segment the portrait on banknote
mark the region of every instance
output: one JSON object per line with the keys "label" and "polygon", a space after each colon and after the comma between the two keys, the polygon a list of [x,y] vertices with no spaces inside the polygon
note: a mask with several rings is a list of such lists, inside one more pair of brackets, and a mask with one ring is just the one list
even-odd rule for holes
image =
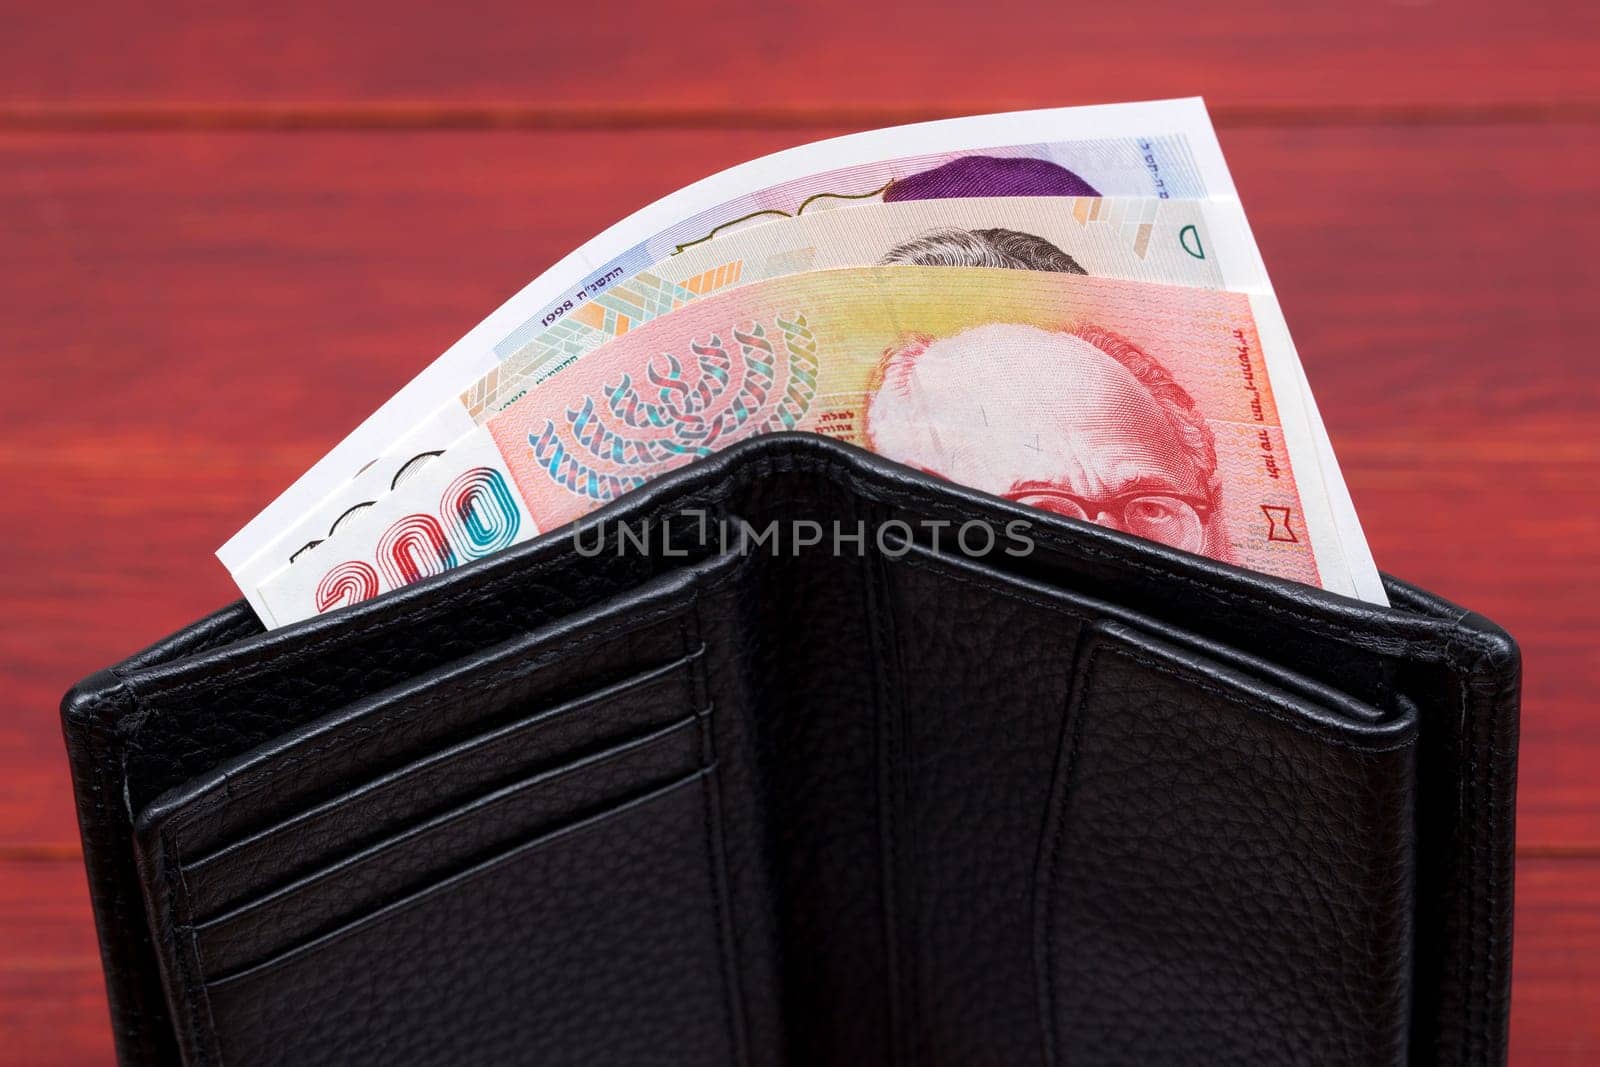
{"label": "portrait on banknote", "polygon": [[962,266],[1051,271],[1083,275],[1087,273],[1072,256],[1042,237],[1005,228],[968,229],[948,227],[928,231],[891,249],[880,261],[883,265]]}
{"label": "portrait on banknote", "polygon": [[[1232,558],[1219,520],[1221,484],[1213,433],[1191,397],[1162,365],[1125,338],[1092,324],[1053,329],[998,321],[944,337],[911,334],[889,348],[866,400],[866,433],[875,452],[905,464],[1022,503],[1219,559]],[[1032,377],[1015,373],[1022,365],[1035,369]]]}
{"label": "portrait on banknote", "polygon": [[[1055,332],[1018,324],[995,323],[943,339],[915,335],[889,350],[868,406],[867,432],[879,454],[1017,501],[1221,559],[1230,558],[1217,516],[1220,489],[1213,436],[1192,400],[1162,365],[1120,336],[1090,325]],[[1012,230],[944,228],[930,231],[889,251],[880,261],[886,265],[985,267],[1087,274],[1071,256],[1041,237]],[[1053,380],[1063,394],[1041,405],[1035,391],[1000,373],[1000,350],[1014,350],[1019,358],[1055,364]],[[960,414],[945,409],[977,406]]]}
{"label": "portrait on banknote", "polygon": [[971,153],[867,189],[826,189],[813,192],[790,208],[773,207],[748,213],[712,226],[703,234],[679,244],[676,252],[778,218],[789,218],[831,209],[854,207],[873,202],[900,203],[912,201],[1001,197],[1098,197],[1102,194],[1089,182],[1070,169],[1048,159]]}
{"label": "portrait on banknote", "polygon": [[882,199],[886,202],[956,198],[1004,196],[1101,196],[1090,183],[1071,170],[1051,160],[981,154],[964,155],[937,166],[891,182],[883,191]]}

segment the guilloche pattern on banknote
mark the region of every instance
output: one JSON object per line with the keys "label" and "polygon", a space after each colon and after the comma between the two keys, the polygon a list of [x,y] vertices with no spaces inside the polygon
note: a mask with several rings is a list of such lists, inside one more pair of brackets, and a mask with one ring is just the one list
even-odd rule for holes
{"label": "guilloche pattern on banknote", "polygon": [[1185,136],[1168,134],[1007,145],[905,156],[807,175],[750,193],[740,200],[709,209],[681,221],[591,274],[563,300],[549,304],[494,346],[498,357],[506,358],[559,318],[645,266],[747,226],[838,208],[871,204],[1005,196],[1135,197],[1197,200],[1208,193]]}
{"label": "guilloche pattern on banknote", "polygon": [[460,398],[469,416],[480,423],[541,380],[606,340],[708,293],[745,282],[808,271],[889,262],[921,262],[1057,270],[1156,283],[1222,287],[1223,277],[1207,233],[1208,207],[1206,201],[1127,198],[1017,196],[885,203],[776,221],[682,251],[598,295],[511,354]]}
{"label": "guilloche pattern on banknote", "polygon": [[1196,99],[973,117],[858,134],[788,150],[705,179],[643,209],[579,248],[496,310],[395,394],[219,549],[218,555],[247,591],[297,551],[298,521],[392,448],[415,426],[430,419],[439,401],[484,374],[532,335],[622,279],[642,271],[674,250],[775,217],[870,200],[931,200],[980,195],[1128,195],[1198,197],[1232,190],[1203,107]]}
{"label": "guilloche pattern on banknote", "polygon": [[773,279],[710,297],[616,339],[513,404],[374,510],[372,518],[281,575],[263,592],[281,623],[392,588],[569,522],[664,473],[755,434],[797,429],[832,436],[973,488],[1290,579],[1319,585],[1319,567],[1247,295],[1010,270],[897,266],[820,272]]}
{"label": "guilloche pattern on banknote", "polygon": [[1317,564],[1299,528],[1299,501],[1248,299],[1237,294],[1140,286],[1024,272],[912,267],[822,272],[748,286],[699,304],[601,348],[486,424],[540,528],[560,525],[661,473],[755,433],[802,429],[833,436],[980,490],[1125,529],[1178,547],[1316,584]]}
{"label": "guilloche pattern on banknote", "polygon": [[551,326],[463,393],[456,409],[448,402],[349,483],[285,532],[285,556],[242,568],[241,580],[262,579],[333,534],[336,529],[458,439],[558,371],[613,338],[707,295],[735,285],[805,271],[891,262],[997,266],[1087,273],[1094,276],[1220,288],[1224,276],[1213,234],[1235,222],[1221,208],[1206,201],[1083,197],[993,197],[883,203],[767,223],[691,248],[617,284]]}

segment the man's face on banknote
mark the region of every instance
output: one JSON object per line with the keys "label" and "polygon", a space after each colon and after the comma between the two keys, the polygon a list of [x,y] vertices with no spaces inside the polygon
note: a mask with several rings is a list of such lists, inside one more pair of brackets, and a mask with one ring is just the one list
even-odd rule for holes
{"label": "man's face on banknote", "polygon": [[913,337],[886,353],[879,387],[869,399],[867,429],[875,450],[889,458],[1001,496],[1195,552],[1227,558],[1216,516],[1218,490],[1212,437],[1190,399],[1161,366],[1125,340],[1093,327],[1056,332],[1014,323],[994,323],[943,338]]}

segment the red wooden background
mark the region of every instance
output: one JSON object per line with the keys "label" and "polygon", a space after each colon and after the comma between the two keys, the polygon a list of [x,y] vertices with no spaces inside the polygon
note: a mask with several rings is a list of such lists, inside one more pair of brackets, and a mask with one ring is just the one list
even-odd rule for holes
{"label": "red wooden background", "polygon": [[1526,675],[1520,798],[1513,1062],[1575,1065],[1600,1061],[1600,662],[1600,368],[1600,211],[1600,5],[1519,1],[1091,5],[1025,0],[905,5],[813,4],[475,5],[213,1],[146,6],[37,4],[0,10],[0,386],[4,606],[0,672],[9,699],[0,720],[0,1059],[27,1064],[107,1063],[111,1045],[54,703],[69,683],[235,595],[211,550],[384,396],[529,277],[616,218],[690,180],[752,156],[847,129],[971,111],[1205,93],[1381,565],[1491,615],[1524,642]]}

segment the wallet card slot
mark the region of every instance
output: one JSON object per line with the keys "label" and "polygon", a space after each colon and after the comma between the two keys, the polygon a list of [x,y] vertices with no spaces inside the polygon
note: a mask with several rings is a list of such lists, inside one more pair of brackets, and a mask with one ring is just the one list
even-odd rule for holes
{"label": "wallet card slot", "polygon": [[[1237,705],[1205,694],[1205,709],[1248,737],[1249,715],[1272,716],[1316,739],[1308,744],[1313,761],[1323,752],[1400,743],[1415,727],[1414,715],[1383,711],[1293,672],[1106,602],[1025,579],[968,558],[902,544],[903,553],[886,552],[886,722],[883,779],[892,793],[889,866],[894,881],[897,970],[905,976],[899,998],[900,1037],[915,1056],[952,1062],[1036,1062],[1040,1045],[1035,916],[1019,885],[1032,885],[1051,806],[1051,783],[1085,653],[1109,626],[1142,635],[1207,667],[1216,688],[1236,695]],[[1186,804],[1184,788],[1208,773],[1199,759],[1148,777],[1154,803]],[[1166,755],[1164,739],[1151,728],[1133,744],[1133,751]],[[1119,832],[1135,838],[1146,828],[1109,811],[1098,814]],[[1137,720],[1142,709],[1142,692],[1131,687],[1120,713]],[[973,802],[1004,793],[1005,804]],[[1100,899],[1115,899],[1121,889],[1106,888]]]}
{"label": "wallet card slot", "polygon": [[[1272,1060],[1355,1066],[1404,1062],[1410,1018],[1417,717],[1407,710],[1380,725],[1354,729],[1298,696],[1180,645],[1107,620],[1085,634],[1076,658],[1074,685],[1037,864],[1035,945],[1047,1064],[1075,1061],[1077,1048],[1091,1047],[1112,1062],[1198,1059],[1255,1062],[1261,1058],[1262,1035],[1273,1035]],[[1231,1006],[1225,1021],[1214,1013],[1218,1003]]]}
{"label": "wallet card slot", "polygon": [[502,850],[240,970],[208,981],[203,996],[207,1042],[222,1063],[355,1067],[381,1064],[538,1063],[547,1065],[733,1063],[736,1055],[721,899],[707,819],[717,769],[713,763],[558,826],[537,829]]}
{"label": "wallet card slot", "polygon": [[[690,697],[686,673],[703,650],[468,737],[361,782],[354,787],[245,836],[181,861],[188,887],[188,908],[196,916],[214,913],[248,895],[312,870],[334,853],[389,836],[398,827],[452,807],[471,792],[482,792],[521,776],[540,764],[558,765],[624,737],[664,726],[679,717]],[[291,763],[281,773],[292,776],[295,768]]]}
{"label": "wallet card slot", "polygon": [[204,975],[221,975],[246,967],[284,945],[311,938],[349,917],[414,889],[417,884],[437,878],[440,871],[458,868],[502,846],[513,837],[580,818],[617,800],[677,776],[703,763],[707,711],[558,767],[542,770],[399,832],[192,926],[196,950]]}
{"label": "wallet card slot", "polygon": [[446,632],[429,637],[407,630],[358,654],[314,656],[296,673],[289,655],[271,657],[244,674],[219,670],[178,689],[156,688],[141,695],[140,740],[129,759],[140,759],[145,743],[176,754],[128,798],[143,854],[172,850],[185,857],[199,855],[343,792],[355,783],[541,704],[553,705],[683,657],[692,650],[684,620],[698,586],[709,575],[731,573],[732,565],[713,560],[662,576],[627,594],[558,611],[561,597],[535,595],[544,624],[514,631],[495,644],[481,645],[466,633]]}
{"label": "wallet card slot", "polygon": [[1307,675],[1210,638],[1192,629],[1177,627],[1114,603],[1012,573],[987,562],[913,542],[904,542],[901,563],[941,573],[950,580],[975,585],[1064,614],[1086,624],[1101,620],[1114,620],[1154,634],[1250,674],[1264,682],[1296,694],[1328,716],[1356,725],[1378,725],[1396,714],[1397,709],[1381,708]]}

